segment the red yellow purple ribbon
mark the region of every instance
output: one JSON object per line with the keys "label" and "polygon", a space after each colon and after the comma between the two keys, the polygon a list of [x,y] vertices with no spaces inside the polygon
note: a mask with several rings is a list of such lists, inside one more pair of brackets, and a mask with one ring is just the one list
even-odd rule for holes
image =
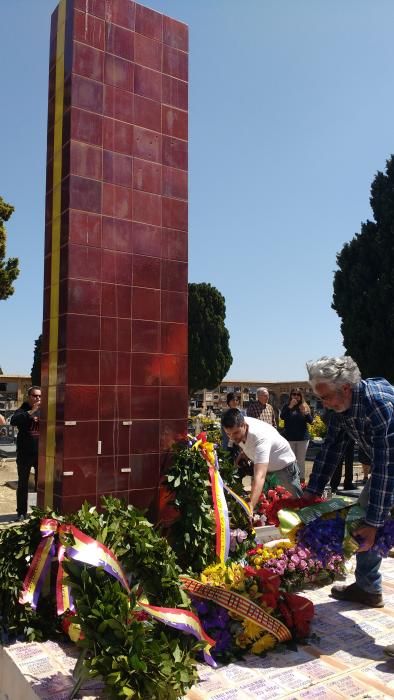
{"label": "red yellow purple ribbon", "polygon": [[235,492],[224,482],[223,483],[224,489],[233,497],[244,510],[248,516],[249,517],[251,518],[253,514],[252,510],[250,506],[240,495]]}
{"label": "red yellow purple ribbon", "polygon": [[283,642],[291,639],[291,634],[289,629],[282,623],[250,600],[239,594],[221,587],[208,584],[203,584],[193,579],[182,575],[180,578],[182,587],[192,595],[215,603],[235,614],[245,619],[252,621],[263,629],[269,632],[279,640]]}
{"label": "red yellow purple ribbon", "polygon": [[150,605],[145,599],[140,598],[137,603],[139,607],[155,619],[160,621],[169,626],[186,633],[192,634],[200,641],[205,643],[203,651],[205,661],[211,666],[216,667],[216,664],[210,653],[210,649],[215,644],[215,640],[209,637],[204,630],[198,617],[190,611],[173,608],[165,608]]}

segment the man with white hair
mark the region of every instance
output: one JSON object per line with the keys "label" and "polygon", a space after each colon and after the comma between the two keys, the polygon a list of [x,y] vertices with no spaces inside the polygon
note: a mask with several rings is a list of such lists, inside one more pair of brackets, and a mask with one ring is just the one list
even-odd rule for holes
{"label": "man with white hair", "polygon": [[[307,363],[309,381],[316,395],[322,402],[324,407],[332,411],[325,443],[315,460],[305,495],[321,495],[341,459],[348,444],[355,440],[371,460],[371,476],[359,498],[359,503],[366,510],[365,521],[353,532],[361,541],[356,557],[355,583],[347,586],[338,584],[332,588],[332,594],[335,599],[357,602],[369,607],[383,607],[382,582],[380,571],[381,556],[373,550],[377,529],[385,523],[394,504],[394,388],[387,380],[380,378],[362,380],[359,368],[350,355],[335,358],[323,357],[316,361]],[[385,651],[390,654],[390,647]]]}
{"label": "man with white hair", "polygon": [[250,403],[247,409],[247,416],[261,420],[271,425],[275,428],[277,427],[275,415],[273,408],[268,402],[269,396],[268,388],[263,387],[258,388],[256,393],[257,397],[257,401]]}

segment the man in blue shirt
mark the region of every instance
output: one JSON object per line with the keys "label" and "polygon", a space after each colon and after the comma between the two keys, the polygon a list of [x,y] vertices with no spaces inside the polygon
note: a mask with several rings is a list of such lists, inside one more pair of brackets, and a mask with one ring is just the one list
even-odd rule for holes
{"label": "man in blue shirt", "polygon": [[307,364],[310,384],[325,408],[333,410],[324,444],[316,458],[305,495],[311,494],[320,495],[334,472],[349,442],[355,440],[371,460],[371,476],[358,501],[366,510],[365,522],[353,533],[363,539],[356,556],[355,583],[348,586],[335,585],[332,589],[332,594],[336,599],[362,603],[369,607],[383,607],[382,584],[380,571],[381,557],[371,549],[374,543],[377,530],[390,516],[390,511],[394,504],[394,388],[387,380],[380,378],[362,380],[358,366],[350,356],[334,358],[325,357]]}

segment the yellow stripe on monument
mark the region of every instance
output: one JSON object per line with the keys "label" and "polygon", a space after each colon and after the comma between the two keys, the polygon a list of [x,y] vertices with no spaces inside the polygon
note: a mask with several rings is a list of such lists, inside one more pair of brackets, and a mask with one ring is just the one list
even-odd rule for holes
{"label": "yellow stripe on monument", "polygon": [[62,144],[64,86],[64,50],[65,40],[66,0],[61,0],[58,7],[57,39],[56,44],[56,74],[55,97],[54,148],[53,171],[52,229],[51,260],[50,318],[49,327],[49,368],[48,391],[46,451],[44,506],[53,507],[53,490],[56,446],[55,441],[56,419],[56,398],[58,355],[59,293],[60,263],[60,226],[61,204]]}

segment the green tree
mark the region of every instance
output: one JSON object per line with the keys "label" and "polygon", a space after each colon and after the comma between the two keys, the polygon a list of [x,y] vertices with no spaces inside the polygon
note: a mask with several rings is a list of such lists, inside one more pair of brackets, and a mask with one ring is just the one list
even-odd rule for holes
{"label": "green tree", "polygon": [[2,197],[0,197],[0,300],[5,300],[14,293],[13,283],[19,275],[19,262],[18,258],[11,258],[5,259],[6,253],[6,231],[5,224],[9,219],[14,211],[14,207],[4,201]]}
{"label": "green tree", "polygon": [[42,338],[42,334],[35,340],[34,352],[33,363],[31,371],[31,375],[32,385],[41,386],[41,352]]}
{"label": "green tree", "polygon": [[341,328],[345,349],[358,363],[363,376],[383,376],[393,382],[394,378],[394,155],[386,163],[386,172],[378,172],[371,186],[370,202],[375,221],[368,221],[361,224],[361,232],[356,234],[352,240],[344,245],[337,257],[338,270],[334,274],[334,290],[332,307],[341,318]]}
{"label": "green tree", "polygon": [[221,382],[232,364],[232,357],[229,346],[229,333],[224,323],[226,311],[224,296],[213,286],[206,283],[190,283],[189,289],[189,394],[204,388],[213,389]]}

